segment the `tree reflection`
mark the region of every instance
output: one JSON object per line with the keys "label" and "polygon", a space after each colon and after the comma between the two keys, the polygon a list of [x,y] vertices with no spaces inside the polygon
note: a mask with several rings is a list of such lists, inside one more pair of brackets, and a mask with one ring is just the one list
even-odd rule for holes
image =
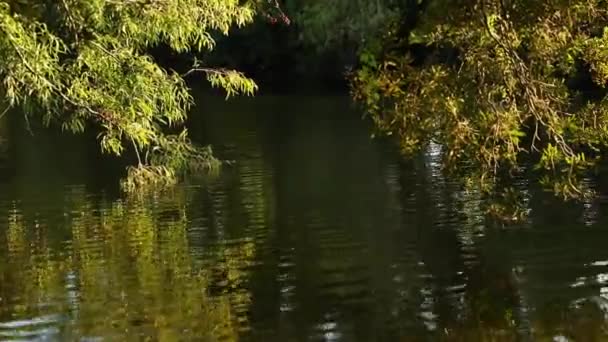
{"label": "tree reflection", "polygon": [[[0,175],[2,172],[2,170],[5,166],[6,161],[7,157],[8,145],[8,137],[7,120],[0,115]],[[2,114],[2,110],[0,107],[0,114]]]}
{"label": "tree reflection", "polygon": [[[529,222],[506,229],[487,224],[482,213],[483,198],[476,192],[460,191],[457,183],[451,184],[438,172],[432,172],[432,155],[426,155],[423,163],[406,165],[402,171],[400,181],[404,238],[415,240],[417,258],[429,280],[423,284],[416,284],[421,291],[408,289],[409,301],[420,303],[419,313],[424,323],[428,333],[437,340],[454,341],[495,341],[538,340],[542,341],[571,340],[597,341],[606,339],[608,332],[608,306],[603,296],[594,294],[596,285],[607,283],[599,279],[597,273],[589,269],[589,263],[602,268],[605,262],[593,263],[594,260],[607,260],[602,237],[606,233],[596,227],[592,230],[574,234],[563,227],[570,225],[591,225],[587,207],[562,204],[547,212],[547,204],[555,200],[534,188],[524,178],[513,181],[513,187],[528,199],[525,204],[532,214]],[[413,338],[413,329],[399,331],[401,337]],[[599,223],[600,216],[595,212],[594,219]],[[578,283],[567,284],[578,278]],[[580,277],[580,273],[593,275]]]}
{"label": "tree reflection", "polygon": [[[237,301],[229,294],[210,296],[208,291],[211,286],[211,270],[195,268],[191,255],[187,234],[188,219],[186,214],[187,198],[184,190],[164,197],[115,201],[89,198],[81,189],[74,189],[68,197],[61,212],[25,216],[17,202],[8,211],[8,220],[1,254],[0,283],[0,296],[4,301],[0,311],[0,333],[4,336],[25,336],[39,334],[58,334],[63,338],[104,337],[126,339],[151,338],[155,340],[174,341],[189,337],[202,340],[235,339],[238,331],[231,303]],[[252,252],[245,249],[224,248],[216,251],[217,267],[225,269],[225,280],[230,282]],[[72,236],[68,242],[53,243],[53,235],[60,234],[59,230]],[[40,317],[56,317],[50,322],[45,321],[46,329],[39,329]]]}

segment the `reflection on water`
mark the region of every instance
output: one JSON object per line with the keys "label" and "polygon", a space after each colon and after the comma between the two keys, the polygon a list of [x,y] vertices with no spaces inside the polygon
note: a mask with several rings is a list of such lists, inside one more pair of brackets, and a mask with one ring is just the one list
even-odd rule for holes
{"label": "reflection on water", "polygon": [[[194,177],[184,186],[165,194],[143,198],[121,198],[116,192],[117,175],[94,155],[95,147],[71,137],[56,138],[39,132],[33,137],[3,129],[9,147],[0,154],[0,340],[100,340],[181,340],[330,341],[443,340],[450,341],[573,340],[593,341],[608,339],[608,228],[602,197],[579,205],[561,203],[534,189],[523,179],[513,184],[525,192],[531,216],[528,223],[507,230],[487,225],[480,210],[481,199],[478,193],[464,191],[440,172],[440,146],[432,146],[417,160],[403,163],[387,143],[369,140],[368,126],[343,98],[265,97],[228,103],[212,98],[203,99],[191,124],[191,133],[212,143],[220,157],[236,161],[216,178]],[[600,180],[589,180],[589,184],[600,189]]]}
{"label": "reflection on water", "polygon": [[[101,198],[90,197],[80,188],[66,188],[64,202],[45,212],[29,211],[15,201],[7,205],[7,222],[4,231],[0,288],[2,303],[0,314],[0,336],[5,338],[60,337],[64,339],[106,337],[112,339],[135,339],[146,336],[152,336],[161,340],[176,340],[184,334],[212,339],[236,336],[237,328],[231,318],[230,300],[238,303],[241,299],[229,293],[211,298],[207,293],[211,277],[210,270],[195,267],[189,251],[187,232],[188,221],[185,206],[186,199],[183,193],[173,194],[161,199],[151,199],[147,202],[110,202]],[[225,248],[214,255],[216,268],[234,272],[234,279],[238,279],[240,274],[233,265],[236,261],[224,258]],[[235,257],[246,261],[239,252]]]}

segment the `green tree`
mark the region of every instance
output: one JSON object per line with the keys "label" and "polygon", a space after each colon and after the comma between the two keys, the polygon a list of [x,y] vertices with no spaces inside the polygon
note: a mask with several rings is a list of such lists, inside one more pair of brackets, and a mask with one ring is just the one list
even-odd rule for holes
{"label": "green tree", "polygon": [[[101,148],[104,152],[120,155],[127,149],[133,149],[138,157],[138,166],[129,168],[129,175],[123,185],[128,190],[134,190],[145,184],[160,185],[173,184],[183,170],[215,168],[218,164],[208,148],[197,148],[190,143],[186,130],[181,128],[193,100],[181,74],[161,68],[148,54],[149,48],[163,44],[180,53],[209,51],[215,46],[214,35],[227,34],[232,26],[241,26],[253,21],[256,3],[236,0],[69,0],[52,1],[32,0],[0,0],[0,92],[9,107],[22,106],[27,119],[32,118],[39,119],[46,125],[60,125],[63,130],[78,133],[89,127],[98,128]],[[196,60],[191,71],[204,73],[211,84],[223,88],[229,96],[239,93],[253,94],[257,87],[254,82],[237,71],[209,68]],[[169,127],[178,127],[178,134],[167,134]]]}
{"label": "green tree", "polygon": [[[366,107],[380,131],[397,137],[404,153],[412,154],[432,142],[442,145],[444,166],[449,170],[465,174],[467,179],[490,193],[511,197],[512,193],[496,186],[502,175],[525,172],[523,160],[531,160],[542,176],[541,183],[567,198],[579,198],[589,193],[581,179],[599,160],[600,152],[608,146],[608,98],[606,94],[608,78],[608,12],[604,1],[520,0],[495,0],[453,1],[432,0],[422,1],[402,13],[417,19],[415,25],[402,25],[397,20],[386,33],[385,42],[403,41],[406,49],[385,48],[361,53],[362,66],[353,78],[353,93]],[[425,49],[423,53],[413,54],[415,44]]]}
{"label": "green tree", "polygon": [[378,0],[374,1],[358,0],[346,0],[330,1],[326,0],[300,1],[295,0],[287,3],[294,15],[294,20],[298,25],[304,41],[319,48],[341,47],[350,45],[357,48],[367,41],[371,39],[383,29],[386,21],[396,20],[398,14],[396,0]]}

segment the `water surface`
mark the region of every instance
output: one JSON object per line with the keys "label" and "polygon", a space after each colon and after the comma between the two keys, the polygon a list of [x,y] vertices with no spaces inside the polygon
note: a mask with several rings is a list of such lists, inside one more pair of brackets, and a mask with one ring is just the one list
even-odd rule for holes
{"label": "water surface", "polygon": [[212,143],[218,156],[235,162],[216,177],[197,175],[167,194],[134,198],[121,197],[117,187],[121,167],[99,156],[90,140],[35,131],[33,136],[6,123],[0,123],[0,135],[5,141],[0,148],[0,340],[99,340],[392,341],[473,341],[552,340],[595,341],[608,339],[608,224],[603,197],[582,204],[562,203],[530,187],[524,179],[515,184],[527,192],[531,217],[528,223],[507,229],[485,223],[477,193],[466,193],[439,172],[437,145],[415,160],[404,163],[388,143],[369,139],[370,127],[344,97],[266,96],[226,103],[222,99],[202,97],[189,132],[201,142]]}

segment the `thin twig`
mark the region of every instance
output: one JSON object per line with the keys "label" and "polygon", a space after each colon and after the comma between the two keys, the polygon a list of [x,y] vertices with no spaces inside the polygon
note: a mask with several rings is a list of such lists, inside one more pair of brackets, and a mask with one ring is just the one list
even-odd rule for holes
{"label": "thin twig", "polygon": [[0,119],[2,119],[8,112],[12,107],[10,105],[6,107],[0,115]]}
{"label": "thin twig", "polygon": [[138,161],[138,165],[141,166],[143,165],[138,148],[133,138],[131,138],[131,141],[133,145]]}
{"label": "thin twig", "polygon": [[218,74],[226,76],[236,71],[229,70],[225,69],[221,69],[203,68],[194,68],[179,76],[183,77],[182,78],[187,76],[195,72],[203,72],[209,74]]}
{"label": "thin twig", "polygon": [[90,41],[90,43],[94,45],[98,48],[103,52],[120,62],[120,59],[114,54],[108,50],[100,44],[94,41]]}
{"label": "thin twig", "polygon": [[31,128],[31,127],[28,116],[26,113],[24,116],[26,125],[26,129],[31,136],[34,136],[34,134]]}

